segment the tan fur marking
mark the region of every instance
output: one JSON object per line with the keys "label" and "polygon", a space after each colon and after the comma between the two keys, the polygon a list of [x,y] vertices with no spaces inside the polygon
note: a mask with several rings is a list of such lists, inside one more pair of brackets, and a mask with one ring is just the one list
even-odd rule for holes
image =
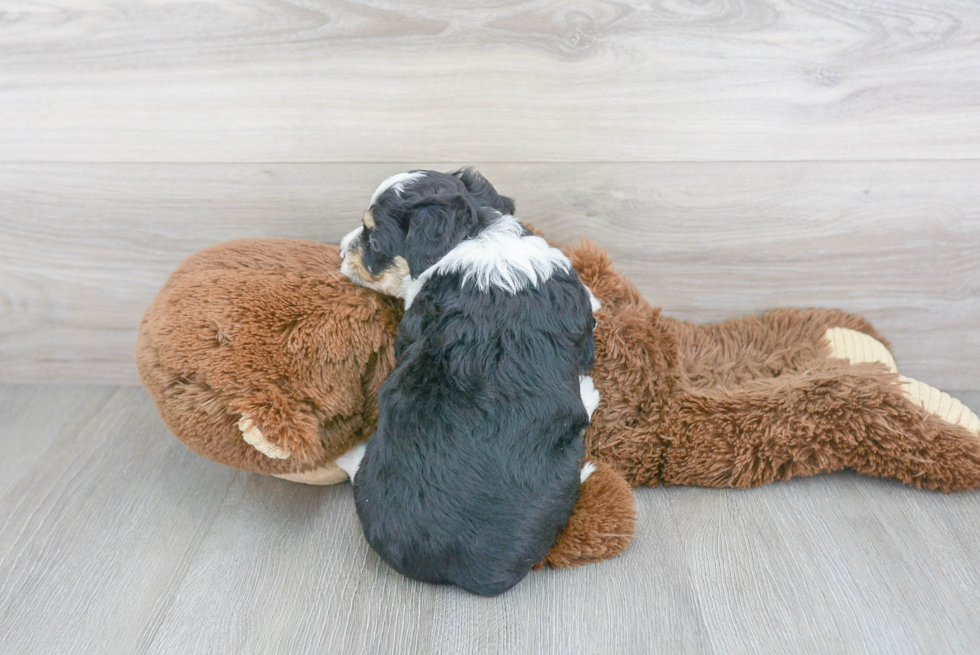
{"label": "tan fur marking", "polygon": [[376,227],[376,222],[371,209],[367,209],[364,213],[362,221],[364,226],[367,228],[372,229]]}
{"label": "tan fur marking", "polygon": [[390,265],[383,272],[380,276],[375,276],[370,273],[363,264],[362,250],[353,248],[347,252],[344,262],[346,269],[355,283],[389,296],[397,296],[401,288],[404,278],[409,275],[409,267],[406,260],[402,257],[395,257]]}

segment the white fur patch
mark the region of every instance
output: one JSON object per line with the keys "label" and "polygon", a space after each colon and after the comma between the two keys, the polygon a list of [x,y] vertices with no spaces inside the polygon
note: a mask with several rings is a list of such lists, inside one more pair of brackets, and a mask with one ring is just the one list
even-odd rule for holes
{"label": "white fur patch", "polygon": [[336,465],[345,471],[352,482],[359,469],[360,463],[364,456],[366,449],[366,441],[355,446],[335,460]]}
{"label": "white fur patch", "polygon": [[571,269],[571,262],[561,251],[548,245],[543,238],[535,236],[523,236],[523,225],[512,215],[503,215],[494,223],[474,237],[463,241],[403,288],[403,295],[406,310],[410,307],[415,297],[429,278],[437,274],[463,273],[463,284],[472,279],[481,291],[487,291],[493,286],[514,294],[530,285],[535,286],[549,279],[558,269],[567,272]]}
{"label": "white fur patch", "polygon": [[588,460],[583,466],[581,470],[580,477],[580,484],[585,482],[597,469],[596,465],[592,462]]}
{"label": "white fur patch", "polygon": [[590,376],[579,376],[580,384],[580,394],[584,406],[588,414],[590,422],[595,409],[598,407],[600,400],[600,395],[598,391],[594,386],[593,378]]}
{"label": "white fur patch", "polygon": [[594,314],[602,308],[602,304],[600,300],[596,297],[588,286],[583,285],[587,291],[589,296],[591,307],[592,313]]}
{"label": "white fur patch", "polygon": [[343,259],[350,248],[350,247],[353,242],[360,237],[365,227],[361,226],[348,233],[341,241],[340,246],[340,255]]}
{"label": "white fur patch", "polygon": [[399,195],[404,190],[405,186],[411,182],[425,177],[426,173],[422,171],[414,172],[403,172],[391,176],[382,182],[375,191],[370,200],[370,205],[374,205],[378,198],[386,191],[390,188],[394,189],[395,193]]}

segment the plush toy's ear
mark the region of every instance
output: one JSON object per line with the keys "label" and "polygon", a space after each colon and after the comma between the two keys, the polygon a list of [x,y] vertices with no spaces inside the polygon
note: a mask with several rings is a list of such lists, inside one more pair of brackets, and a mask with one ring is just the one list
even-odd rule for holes
{"label": "plush toy's ear", "polygon": [[407,233],[405,243],[405,251],[411,277],[416,278],[426,269],[435,263],[465,238],[474,235],[485,222],[486,217],[462,194],[430,196],[406,209]]}
{"label": "plush toy's ear", "polygon": [[632,488],[616,470],[602,462],[595,462],[596,469],[582,485],[578,498],[568,521],[545,558],[536,568],[547,566],[565,568],[596,562],[617,556],[627,547],[635,531],[636,521],[635,500]]}
{"label": "plush toy's ear", "polygon": [[473,168],[468,167],[456,171],[452,175],[460,179],[472,198],[474,203],[479,207],[489,207],[503,214],[515,214],[515,203],[511,198],[500,195],[489,181]]}

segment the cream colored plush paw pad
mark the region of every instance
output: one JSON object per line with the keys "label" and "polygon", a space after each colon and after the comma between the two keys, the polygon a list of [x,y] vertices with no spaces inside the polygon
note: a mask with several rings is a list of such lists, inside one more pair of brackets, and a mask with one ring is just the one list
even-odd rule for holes
{"label": "cream colored plush paw pad", "polygon": [[290,451],[283,449],[268,441],[250,418],[243,416],[237,424],[242,433],[243,439],[257,450],[268,457],[274,459],[288,459],[291,455]]}
{"label": "cream colored plush paw pad", "polygon": [[313,470],[296,473],[272,474],[278,478],[293,482],[315,485],[331,485],[340,483],[346,481],[348,477],[347,473],[334,463],[330,463]]}
{"label": "cream colored plush paw pad", "polygon": [[[962,403],[948,394],[926,384],[900,375],[899,379],[908,398],[930,413],[952,424],[961,426],[980,436],[980,418]],[[830,328],[825,334],[831,350],[831,357],[848,360],[853,364],[878,362],[884,364],[893,372],[898,372],[894,358],[882,343],[866,334],[846,328]]]}
{"label": "cream colored plush paw pad", "polygon": [[855,330],[844,328],[830,328],[825,332],[825,337],[829,343],[831,351],[831,357],[839,359],[848,359],[852,364],[869,363],[883,363],[893,372],[897,372],[896,362],[891,354],[883,344],[869,335]]}
{"label": "cream colored plush paw pad", "polygon": [[909,399],[916,403],[928,412],[937,416],[951,424],[959,425],[975,433],[980,437],[980,418],[975,414],[960,401],[943,392],[938,389],[916,380],[900,376],[900,380]]}

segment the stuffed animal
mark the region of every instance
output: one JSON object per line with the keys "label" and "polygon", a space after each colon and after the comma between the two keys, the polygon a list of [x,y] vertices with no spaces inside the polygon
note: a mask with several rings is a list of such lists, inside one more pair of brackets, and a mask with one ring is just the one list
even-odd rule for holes
{"label": "stuffed animal", "polygon": [[[583,484],[574,511],[541,566],[575,566],[615,556],[627,546],[636,528],[632,486],[682,485],[746,488],[798,476],[848,469],[944,492],[980,487],[980,419],[949,395],[898,374],[886,343],[867,321],[842,311],[785,309],[704,327],[668,318],[645,301],[636,287],[614,269],[608,255],[591,243],[565,249],[580,277],[602,303],[596,315],[594,384],[602,396],[586,435],[586,453],[597,469]],[[346,460],[375,429],[377,389],[392,368],[400,302],[353,285],[339,272],[341,260],[336,246],[286,239],[251,239],[220,244],[185,259],[152,302],[140,326],[135,358],[141,378],[171,431],[194,452],[232,467],[314,484],[333,484],[347,479]]]}

